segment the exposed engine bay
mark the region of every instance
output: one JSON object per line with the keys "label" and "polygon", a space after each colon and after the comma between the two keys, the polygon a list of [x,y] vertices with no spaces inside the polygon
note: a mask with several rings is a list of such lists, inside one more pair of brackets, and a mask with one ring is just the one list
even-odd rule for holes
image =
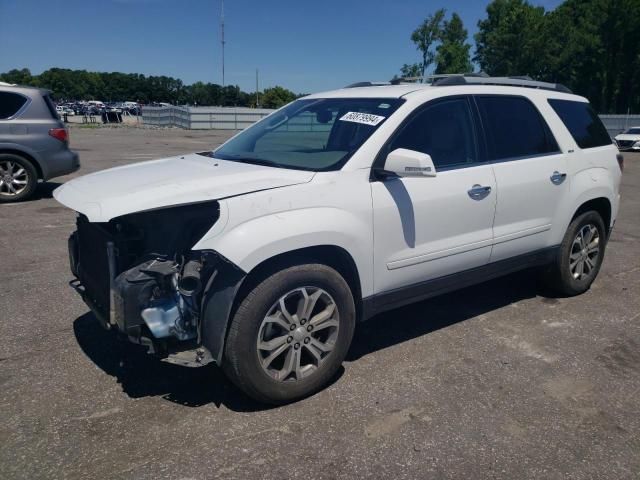
{"label": "exposed engine bay", "polygon": [[[106,329],[116,330],[133,342],[147,346],[150,352],[162,356],[175,363],[187,364],[193,361],[202,364],[212,360],[205,349],[201,347],[201,318],[208,289],[215,276],[217,266],[226,261],[213,251],[194,251],[190,248],[210,229],[219,217],[218,202],[207,202],[136,213],[118,217],[103,223],[90,222],[80,213],[77,219],[77,230],[69,238],[69,253],[72,272],[76,278],[72,283]],[[179,355],[185,351],[192,351],[192,355]]]}

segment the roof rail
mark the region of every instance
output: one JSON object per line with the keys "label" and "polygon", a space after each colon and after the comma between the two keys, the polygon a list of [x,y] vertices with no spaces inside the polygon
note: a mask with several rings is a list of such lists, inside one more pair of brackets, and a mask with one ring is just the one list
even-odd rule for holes
{"label": "roof rail", "polygon": [[418,83],[429,84],[433,86],[485,85],[523,87],[555,91],[569,94],[573,93],[569,88],[562,84],[537,81],[526,75],[522,76],[491,77],[484,72],[475,72],[477,73],[457,74],[439,74],[413,77],[395,78],[388,82],[359,82],[349,85],[343,88],[348,88],[393,85],[412,83]]}
{"label": "roof rail", "polygon": [[432,86],[477,85],[512,86],[517,87],[524,87],[556,91],[564,93],[573,93],[569,88],[564,85],[557,83],[551,83],[532,80],[529,76],[496,77],[463,75],[457,75],[434,80]]}
{"label": "roof rail", "polygon": [[378,82],[365,81],[361,82],[357,82],[352,84],[350,84],[342,88],[352,88],[362,87],[379,86],[383,86],[392,84],[389,82]]}
{"label": "roof rail", "polygon": [[434,74],[421,76],[405,77],[396,78],[392,79],[390,83],[393,85],[412,83],[434,84],[436,81],[449,78],[456,77],[490,77],[484,72],[474,72],[476,73],[456,74]]}

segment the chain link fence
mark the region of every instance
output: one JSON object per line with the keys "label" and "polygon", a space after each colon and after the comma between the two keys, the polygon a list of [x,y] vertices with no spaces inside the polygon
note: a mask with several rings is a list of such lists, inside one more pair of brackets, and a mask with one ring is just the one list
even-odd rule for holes
{"label": "chain link fence", "polygon": [[187,107],[171,106],[169,107],[143,107],[142,111],[143,123],[147,125],[170,127],[178,127],[186,129],[208,129],[231,130],[242,130],[274,111],[270,109],[257,109],[242,107]]}
{"label": "chain link fence", "polygon": [[[172,106],[168,107],[142,107],[143,124],[168,127],[178,127],[186,129],[208,129],[231,130],[241,130],[251,125],[274,111],[270,109],[257,109],[242,107],[185,107]],[[640,115],[599,115],[610,135],[613,137],[632,126],[640,126]]]}
{"label": "chain link fence", "polygon": [[600,118],[603,122],[610,136],[613,137],[626,130],[631,127],[635,127],[640,126],[640,115],[600,115]]}

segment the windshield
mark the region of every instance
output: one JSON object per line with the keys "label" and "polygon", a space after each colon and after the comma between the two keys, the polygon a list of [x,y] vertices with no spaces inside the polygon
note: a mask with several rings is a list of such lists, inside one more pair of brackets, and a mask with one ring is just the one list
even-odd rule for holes
{"label": "windshield", "polygon": [[292,103],[257,123],[223,145],[212,154],[216,158],[286,168],[320,171],[341,168],[350,157],[399,106],[404,101],[400,99],[372,98],[331,98],[329,99],[301,99]]}
{"label": "windshield", "polygon": [[640,128],[631,128],[624,133],[626,134],[640,134]]}

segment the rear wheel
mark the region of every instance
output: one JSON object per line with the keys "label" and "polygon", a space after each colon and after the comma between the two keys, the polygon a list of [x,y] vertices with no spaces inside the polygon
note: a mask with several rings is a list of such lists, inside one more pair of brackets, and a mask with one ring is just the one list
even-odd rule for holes
{"label": "rear wheel", "polygon": [[20,156],[12,154],[0,154],[0,203],[14,202],[27,198],[33,194],[37,185],[37,171],[31,162]]}
{"label": "rear wheel", "polygon": [[598,274],[603,261],[606,243],[606,230],[601,216],[596,211],[588,211],[575,218],[569,226],[562,242],[558,256],[547,272],[546,278],[550,286],[557,292],[561,294],[571,296],[580,294],[588,290]]}
{"label": "rear wheel", "polygon": [[350,289],[344,278],[329,266],[318,264],[307,264],[290,267],[274,273],[262,280],[241,302],[231,322],[225,348],[224,370],[232,381],[250,396],[262,402],[280,404],[296,400],[314,393],[326,385],[336,373],[346,354],[352,339],[355,323],[355,308]]}

